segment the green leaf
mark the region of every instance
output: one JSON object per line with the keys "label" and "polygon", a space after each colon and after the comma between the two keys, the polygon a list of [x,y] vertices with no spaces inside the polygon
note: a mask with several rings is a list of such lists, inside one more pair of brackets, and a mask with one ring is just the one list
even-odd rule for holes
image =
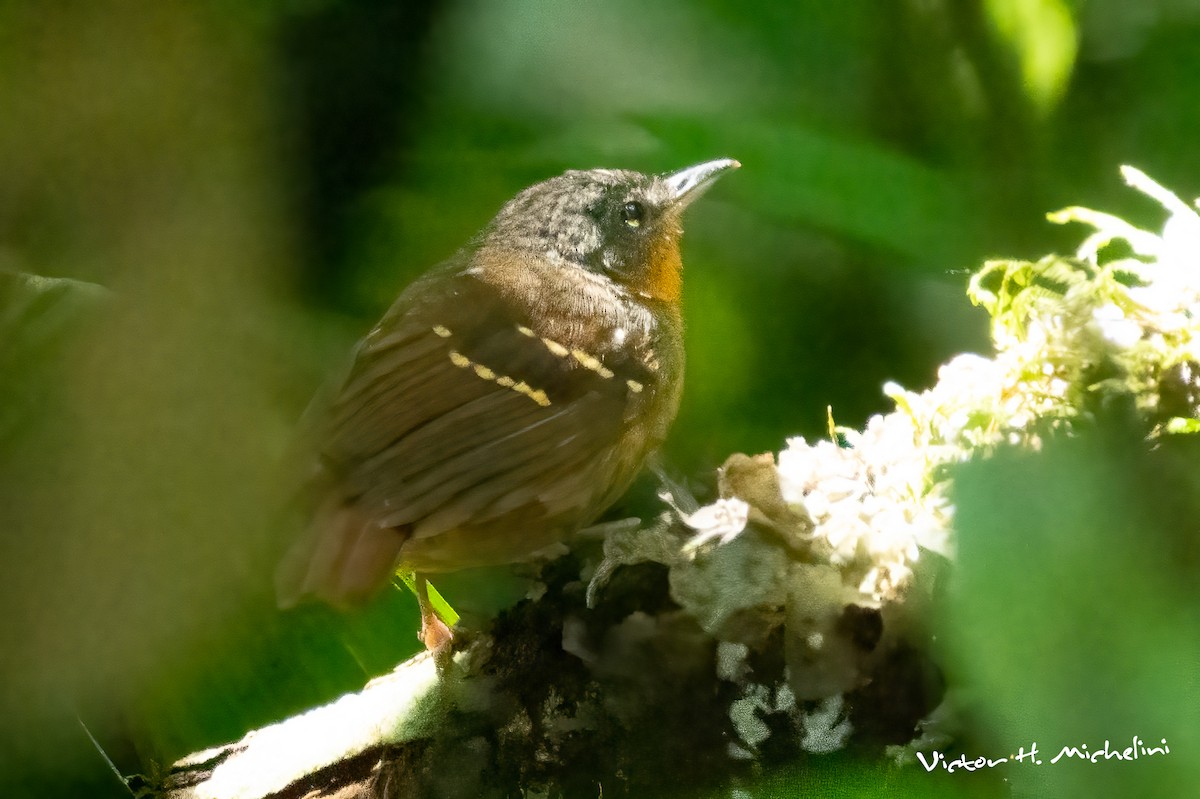
{"label": "green leaf", "polygon": [[[427,583],[429,601],[440,618],[448,625],[452,627],[458,623],[460,616],[431,583]],[[409,572],[400,572],[396,577],[416,596],[415,574]]]}

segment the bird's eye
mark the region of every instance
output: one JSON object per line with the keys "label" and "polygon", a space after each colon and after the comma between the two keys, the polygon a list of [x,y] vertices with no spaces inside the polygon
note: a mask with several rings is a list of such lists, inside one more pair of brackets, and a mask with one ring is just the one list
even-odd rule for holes
{"label": "bird's eye", "polygon": [[622,219],[625,225],[634,229],[639,228],[643,221],[645,214],[645,209],[642,203],[635,201],[630,201],[623,205],[621,212]]}

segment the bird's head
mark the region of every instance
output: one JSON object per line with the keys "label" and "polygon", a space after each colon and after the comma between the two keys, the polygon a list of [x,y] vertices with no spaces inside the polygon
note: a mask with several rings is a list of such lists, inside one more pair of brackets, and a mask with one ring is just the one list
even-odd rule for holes
{"label": "bird's head", "polygon": [[681,262],[679,250],[682,211],[719,177],[740,164],[733,159],[720,159],[696,165],[673,173],[652,176],[633,171],[602,169],[570,171],[529,187],[506,204],[485,231],[482,246],[536,255],[549,265],[580,268],[609,279],[640,296],[667,302],[678,302],[681,282]]}

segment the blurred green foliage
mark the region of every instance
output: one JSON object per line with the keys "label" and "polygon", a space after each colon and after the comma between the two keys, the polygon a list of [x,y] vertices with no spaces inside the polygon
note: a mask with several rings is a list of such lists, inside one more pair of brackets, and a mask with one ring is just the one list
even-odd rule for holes
{"label": "blurred green foliage", "polygon": [[[273,514],[278,461],[308,396],[408,280],[456,250],[516,190],[566,168],[606,165],[658,171],[728,154],[745,165],[690,212],[685,246],[689,381],[666,461],[701,491],[728,452],[778,449],[786,435],[821,436],[828,403],[850,427],[886,406],[884,380],[922,387],[950,354],[985,347],[986,319],[963,299],[967,273],[988,256],[1035,258],[1071,240],[1043,221],[1045,211],[1079,202],[1153,224],[1157,212],[1121,190],[1115,165],[1132,162],[1188,197],[1200,194],[1199,5],[1195,0],[902,0],[858,3],[611,0],[605,3],[325,0],[190,5],[107,1],[0,5],[0,267],[66,282],[35,298],[30,277],[5,277],[0,317],[0,667],[0,715],[5,721],[0,790],[4,795],[123,795],[74,722],[80,716],[125,771],[172,759],[355,687],[415,648],[415,614],[407,597],[392,593],[357,616],[310,608],[282,618],[273,611],[269,578],[284,535]],[[1088,632],[1072,663],[1140,663],[1136,694],[1105,666],[1096,679],[1121,715],[1085,715],[1081,736],[1132,735],[1139,724],[1176,730],[1173,686],[1196,678],[1194,640],[1172,635],[1196,603],[1176,560],[1134,558],[1141,522],[1107,468],[1111,451],[1089,462],[1041,466],[1045,474],[1008,462],[964,490],[962,615],[948,622],[957,679],[980,681],[985,720],[1002,705],[1022,720],[999,729],[1024,737],[1054,734],[1091,688],[1088,679],[1066,680],[1051,652],[1064,637]],[[1086,611],[1129,577],[1129,593],[1112,593],[1100,627]],[[1052,613],[1054,586],[1080,584],[1064,613]],[[1020,579],[1030,580],[1014,616],[999,611]],[[898,791],[920,795],[926,783],[906,777]],[[1070,559],[1074,568],[1030,575]],[[844,793],[872,792],[851,779]],[[79,319],[54,319],[78,305]]]}
{"label": "blurred green foliage", "polygon": [[[1149,453],[1139,440],[1118,430],[1052,443],[1040,454],[1007,453],[962,471],[958,483],[960,559],[953,599],[944,606],[953,660],[964,676],[968,704],[987,713],[989,745],[1001,753],[1038,742],[1044,764],[1013,775],[1014,784],[1034,796],[1191,794],[1200,766],[1195,754],[1200,736],[1200,601],[1193,578],[1200,559],[1195,520],[1200,516],[1200,456],[1194,436],[1170,437]],[[1133,745],[1135,735],[1148,747],[1170,746],[1171,754],[1130,762],[1049,762],[1065,745],[1100,750],[1107,739],[1116,751]]]}

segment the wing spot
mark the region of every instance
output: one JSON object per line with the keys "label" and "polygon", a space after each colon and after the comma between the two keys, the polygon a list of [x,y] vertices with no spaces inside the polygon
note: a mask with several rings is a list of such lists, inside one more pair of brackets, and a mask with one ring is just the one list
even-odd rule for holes
{"label": "wing spot", "polygon": [[540,406],[545,407],[551,405],[551,401],[543,389],[534,389],[523,381],[517,382],[511,377],[504,375],[497,375],[495,371],[482,364],[473,362],[468,358],[457,351],[451,350],[448,355],[452,363],[459,368],[471,369],[475,375],[482,379],[513,390],[527,397]]}
{"label": "wing spot", "polygon": [[637,381],[631,379],[626,381],[627,385],[632,392],[636,393],[640,393],[644,388],[643,384]]}
{"label": "wing spot", "polygon": [[574,349],[570,351],[571,356],[579,363],[586,368],[597,373],[602,377],[607,379],[613,377],[613,372],[602,364],[599,360],[590,354],[580,349]]}
{"label": "wing spot", "polygon": [[561,343],[549,338],[543,337],[540,339],[550,353],[561,358],[572,357],[581,365],[606,379],[613,377],[613,372],[602,364],[600,360],[583,350],[579,349],[569,349]]}
{"label": "wing spot", "polygon": [[543,390],[539,389],[534,390],[526,382],[522,381],[515,384],[512,389],[528,397],[539,405],[545,407],[551,404],[550,400]]}
{"label": "wing spot", "polygon": [[451,331],[446,327],[442,325],[436,325],[431,329],[436,335],[442,338],[447,338],[452,335]]}

